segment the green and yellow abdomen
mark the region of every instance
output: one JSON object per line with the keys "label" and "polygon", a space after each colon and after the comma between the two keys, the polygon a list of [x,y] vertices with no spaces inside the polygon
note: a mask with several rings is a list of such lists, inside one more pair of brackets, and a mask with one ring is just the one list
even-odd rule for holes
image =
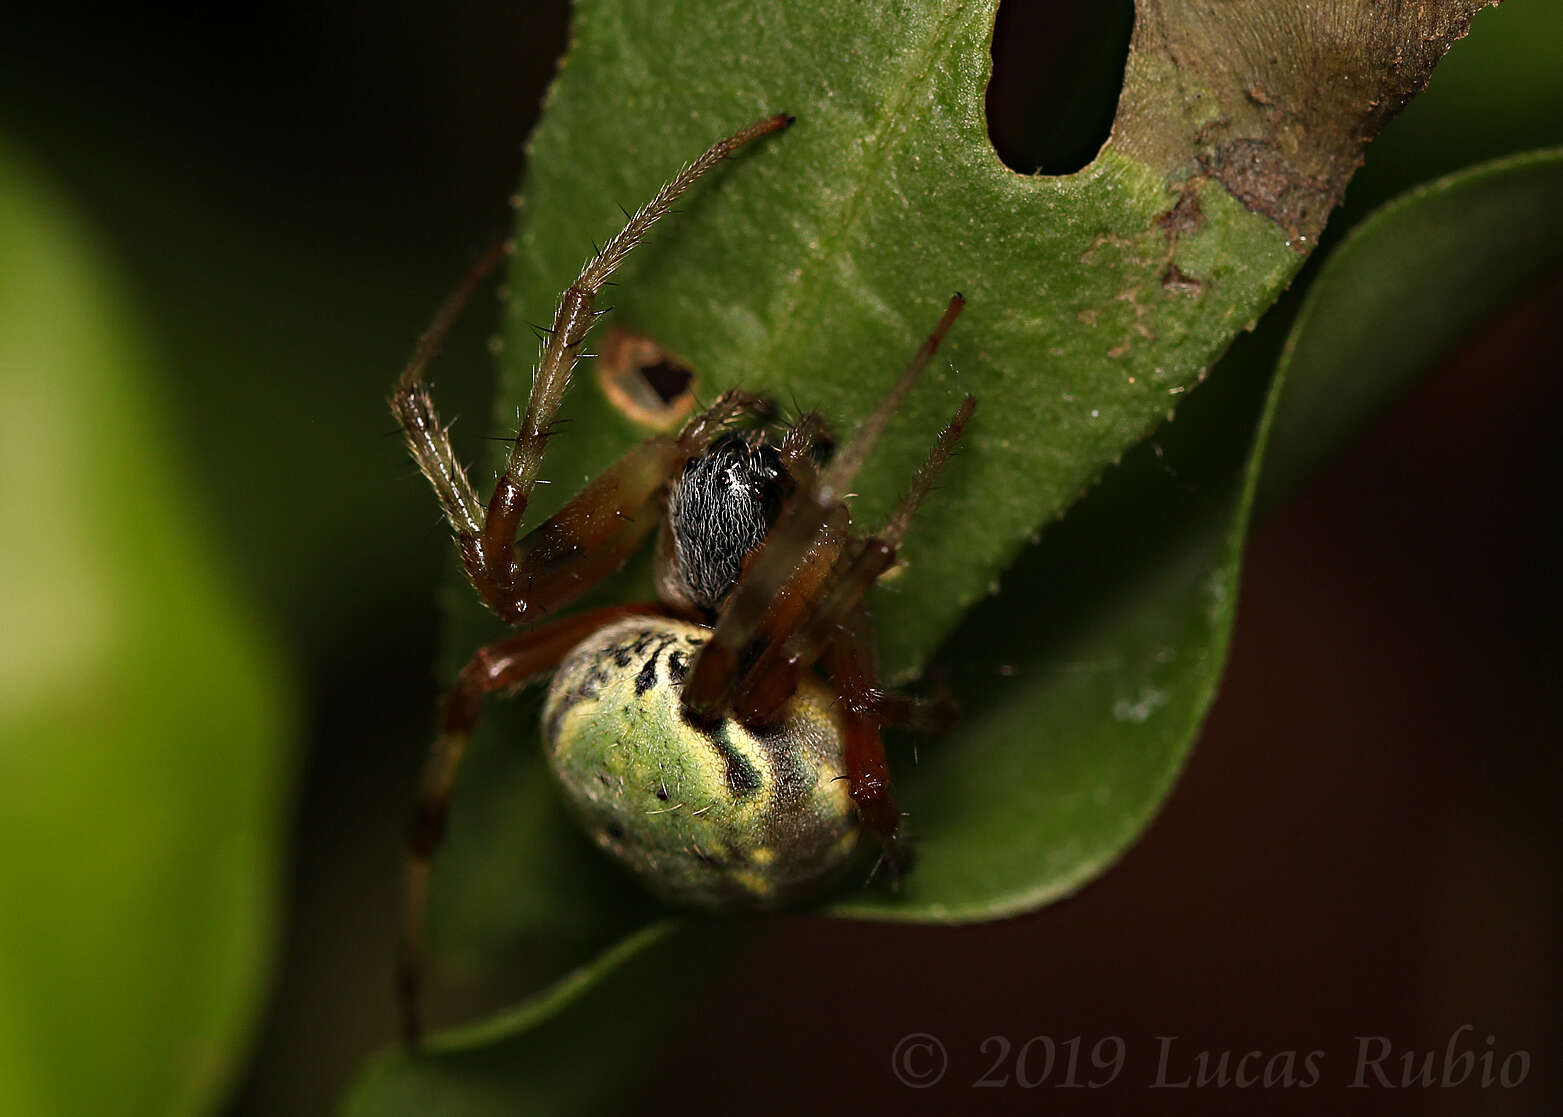
{"label": "green and yellow abdomen", "polygon": [[728,718],[706,727],[687,719],[679,700],[683,679],[709,632],[699,625],[660,617],[630,617],[602,628],[573,650],[557,670],[542,711],[544,750],[571,806],[597,844],[624,864],[654,892],[679,904],[716,909],[766,908],[791,904],[821,889],[853,855],[861,829],[843,764],[843,733],[834,693],[812,675],[804,677],[775,729],[757,733]]}

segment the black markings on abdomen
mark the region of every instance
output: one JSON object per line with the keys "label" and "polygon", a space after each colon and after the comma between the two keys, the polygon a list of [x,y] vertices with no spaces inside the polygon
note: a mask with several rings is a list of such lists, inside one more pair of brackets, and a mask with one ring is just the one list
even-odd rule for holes
{"label": "black markings on abdomen", "polygon": [[689,669],[689,662],[680,651],[675,650],[669,654],[668,665],[669,677],[674,684],[682,684],[686,677]]}
{"label": "black markings on abdomen", "polygon": [[720,719],[707,725],[691,718],[685,710],[681,715],[684,724],[700,733],[722,759],[724,766],[724,780],[728,788],[735,796],[742,798],[761,790],[764,785],[764,776],[746,757],[732,746],[727,735],[729,720]]}
{"label": "black markings on abdomen", "polygon": [[658,659],[663,651],[674,641],[674,637],[665,637],[652,651],[637,674],[634,683],[634,689],[637,697],[641,697],[655,685],[657,672],[656,667]]}
{"label": "black markings on abdomen", "polygon": [[656,677],[656,664],[658,656],[655,652],[644,664],[636,676],[634,683],[634,689],[637,697],[641,697],[655,685]]}
{"label": "black markings on abdomen", "polygon": [[760,772],[753,766],[749,760],[731,746],[724,738],[719,747],[724,762],[726,784],[735,795],[742,797],[755,793],[763,787],[764,780]]}

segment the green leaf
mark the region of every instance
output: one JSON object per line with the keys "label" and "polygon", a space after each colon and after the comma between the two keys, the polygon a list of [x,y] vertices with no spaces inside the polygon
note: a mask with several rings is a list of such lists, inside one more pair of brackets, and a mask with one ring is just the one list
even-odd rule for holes
{"label": "green leaf", "polygon": [[1455,342],[1563,266],[1563,186],[1557,149],[1490,162],[1410,191],[1373,213],[1328,259],[1296,323],[1284,360],[1288,385],[1280,404],[1266,461],[1262,499],[1272,501],[1295,487],[1346,439],[1358,433],[1402,393],[1415,374],[1430,367]]}
{"label": "green leaf", "polygon": [[1293,327],[1270,396],[1269,436],[1247,446],[1258,397],[1240,382],[1242,360],[1223,365],[1151,445],[1141,448],[1007,576],[1004,597],[972,615],[944,654],[958,664],[1005,664],[1002,679],[968,676],[969,718],[951,747],[926,748],[924,764],[903,780],[906,801],[921,830],[934,836],[902,896],[852,895],[837,905],[843,913],[911,920],[987,919],[1035,908],[1100,873],[1149,821],[1186,754],[1219,684],[1239,586],[1243,541],[1259,477],[1265,498],[1296,485],[1477,325],[1563,266],[1563,162],[1555,150],[1485,165],[1412,191],[1371,216],[1328,258]]}
{"label": "green leaf", "polygon": [[0,1114],[182,1114],[208,1111],[219,1099],[243,1055],[259,1003],[272,939],[284,772],[285,704],[276,663],[238,602],[194,512],[186,474],[164,441],[144,346],[90,232],[19,154],[0,145],[0,377],[7,405],[0,413],[0,515],[10,527],[0,566],[0,987]]}
{"label": "green leaf", "polygon": [[[1549,203],[1563,191],[1563,150],[1490,163],[1411,192],[1366,220],[1327,262],[1298,318],[1273,381],[1245,375],[1264,345],[1237,349],[1154,442],[1137,450],[1014,568],[1002,599],[973,613],[944,653],[965,667],[967,695],[978,697],[977,713],[951,738],[924,749],[924,762],[901,781],[920,826],[933,836],[903,898],[848,900],[839,910],[882,918],[987,918],[1035,906],[1074,888],[1120,853],[1159,803],[1216,688],[1231,626],[1246,526],[1258,495],[1318,464],[1321,448],[1338,445],[1492,312],[1563,266],[1563,219]],[[351,1114],[420,1113],[437,1099],[452,1112],[499,1112],[507,1101],[543,1096],[536,1052],[547,1052],[557,1081],[577,1083],[602,1047],[575,1022],[549,1016],[562,991],[573,1001],[625,961],[626,969],[592,992],[599,1017],[617,1028],[639,1013],[644,1030],[624,1051],[645,1051],[654,1005],[645,985],[663,972],[664,956],[634,958],[638,936],[554,993],[418,1058],[392,1057],[356,1094]],[[472,1066],[512,1068],[478,1078]],[[1473,298],[1473,280],[1488,286]]]}
{"label": "green leaf", "polygon": [[[714,138],[768,112],[793,111],[799,123],[719,167],[629,261],[612,293],[616,320],[650,334],[695,368],[702,396],[738,382],[824,413],[844,431],[866,414],[957,288],[969,299],[940,363],[913,395],[861,476],[853,514],[868,526],[885,515],[964,390],[982,401],[966,442],[906,541],[904,574],[872,602],[888,677],[911,677],[963,615],[988,596],[1022,548],[1169,414],[1241,328],[1252,323],[1301,264],[1358,153],[1387,110],[1415,91],[1481,0],[1448,0],[1385,16],[1378,8],[1344,17],[1355,32],[1261,19],[1257,4],[1141,5],[1112,141],[1076,176],[1018,176],[996,159],[982,117],[994,4],[904,3],[893,7],[591,0],[576,7],[574,44],[533,141],[508,291],[498,415],[503,430],[526,397],[536,347],[529,322],[543,322],[593,244],[615,231],[618,205],[634,206]],[[482,955],[526,955],[539,979],[612,941],[654,911],[600,861],[563,815],[534,748],[535,706],[526,701],[494,704],[474,747],[435,882],[434,933],[449,960],[482,969]],[[552,443],[534,524],[644,433],[595,390],[588,365],[565,407],[566,434]],[[458,580],[451,588],[451,668],[502,631]],[[905,915],[980,905],[972,879],[943,896],[931,871]],[[1163,756],[1136,769],[1146,793],[1165,787],[1174,763]],[[644,564],[607,589],[615,598],[650,595]],[[1176,698],[1156,716],[1191,733],[1197,706]],[[1105,708],[1141,702],[1103,676]],[[985,699],[968,707],[972,725],[1001,714]],[[1315,97],[1316,87],[1344,82],[1352,96]],[[931,838],[943,816],[920,820]],[[1063,725],[1093,716],[1082,706]]]}
{"label": "green leaf", "polygon": [[696,1003],[688,994],[717,957],[723,957],[721,939],[708,927],[674,935],[677,925],[671,919],[647,926],[528,1002],[483,1024],[438,1037],[414,1059],[397,1052],[382,1055],[344,1107],[344,1114],[427,1113],[494,1114],[591,1112],[631,1082],[647,1049],[643,1034],[648,1013],[665,1026],[681,1023]]}
{"label": "green leaf", "polygon": [[[612,296],[618,321],[651,335],[695,369],[702,395],[736,383],[824,412],[844,431],[869,410],[956,288],[968,295],[968,312],[862,475],[853,513],[866,525],[883,517],[965,389],[984,401],[966,444],[906,543],[904,575],[873,601],[888,676],[908,678],[971,607],[984,600],[1023,547],[1163,420],[1243,326],[1252,322],[1300,265],[1364,144],[1388,110],[1418,88],[1480,0],[1447,0],[1410,11],[1352,13],[1346,28],[1264,20],[1257,5],[1142,5],[1111,143],[1082,173],[1055,178],[1014,175],[994,156],[981,113],[994,6],[921,3],[852,11],[778,3],[652,4],[597,0],[577,7],[574,45],[534,139],[508,292],[498,412],[506,425],[526,397],[535,347],[529,323],[544,320],[594,242],[612,234],[617,205],[636,205],[712,139],[768,112],[793,111],[799,123],[717,169],[628,263]],[[435,881],[434,935],[446,962],[487,974],[486,955],[523,959],[534,983],[598,951],[657,910],[604,864],[563,815],[535,749],[535,701],[495,704],[472,751]],[[914,918],[965,918],[1043,899],[1129,837],[1165,790],[1207,699],[1224,615],[1219,601],[1197,626],[1131,633],[1147,645],[1193,649],[1170,667],[1102,660],[1097,692],[1047,726],[1017,713],[1039,679],[981,680],[967,704],[971,736],[1022,732],[1067,742],[1052,758],[1084,777],[1098,764],[1086,743],[1099,718],[1150,723],[1157,745],[1123,761],[1115,822],[1094,828],[1089,802],[1038,823],[1039,860],[1017,862],[1024,884],[962,869],[958,834],[1012,848],[1005,820],[984,808],[943,835],[949,812],[972,811],[969,794],[925,806],[913,777],[906,788],[926,841],[925,868],[902,897],[852,896],[851,908]],[[565,407],[568,435],[553,442],[535,524],[643,433],[583,377]],[[451,667],[501,631],[460,582],[453,586]],[[1018,788],[1048,754],[1034,749],[1011,770],[985,774]],[[650,595],[644,564],[605,591],[618,598]],[[1082,598],[1034,621],[1063,650],[1069,610]],[[1175,581],[1204,557],[1163,554],[1160,570]],[[1145,530],[1136,527],[1119,547],[1138,554]],[[929,748],[953,757],[961,736]],[[1100,548],[1087,565],[1111,572]]]}

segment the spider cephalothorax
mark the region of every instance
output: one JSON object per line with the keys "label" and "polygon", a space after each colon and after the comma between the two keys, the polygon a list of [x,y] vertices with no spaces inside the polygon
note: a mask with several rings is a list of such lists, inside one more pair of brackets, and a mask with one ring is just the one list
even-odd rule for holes
{"label": "spider cephalothorax", "polygon": [[[400,377],[390,401],[413,457],[436,490],[474,588],[494,613],[522,630],[479,650],[457,677],[423,779],[409,837],[406,909],[398,987],[406,1039],[418,1038],[423,924],[431,857],[441,841],[455,776],[486,696],[553,675],[543,711],[543,745],[569,804],[595,842],[664,898],[717,909],[775,907],[815,892],[848,861],[865,827],[878,837],[892,872],[900,867],[902,839],[880,735],[885,724],[940,728],[953,716],[947,706],[880,691],[865,595],[895,559],[897,545],[971,415],[976,402],[967,395],[890,517],[870,536],[855,533],[845,495],[869,452],[964,305],[958,294],[884,398],[836,453],[822,416],[807,412],[777,434],[769,402],[736,389],[724,393],[674,434],[654,435],[633,447],[546,521],[517,538],[555,417],[592,323],[597,292],[640,238],[693,182],[743,143],[792,123],[777,115],[719,142],[674,177],[591,259],[561,297],[506,466],[487,502],[480,501],[452,448],[421,376],[442,331],[498,254],[492,254],[443,308]],[[616,571],[659,522],[657,602],[603,606],[534,626]]]}
{"label": "spider cephalothorax", "polygon": [[795,486],[783,468],[779,448],[766,438],[764,430],[751,430],[724,435],[703,454],[687,462],[681,476],[669,485],[663,542],[659,556],[658,592],[665,601],[687,605],[713,615],[737,583],[743,559],[763,542],[780,509],[783,498]]}

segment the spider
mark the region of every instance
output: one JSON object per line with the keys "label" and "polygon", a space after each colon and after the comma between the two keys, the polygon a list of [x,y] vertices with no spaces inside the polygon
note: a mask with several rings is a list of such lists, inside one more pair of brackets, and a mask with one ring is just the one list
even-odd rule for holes
{"label": "spider", "polygon": [[[396,984],[404,1040],[418,1042],[425,911],[432,857],[441,843],[457,772],[487,696],[554,674],[543,708],[543,746],[568,803],[592,838],[654,892],[686,906],[728,910],[780,907],[820,890],[851,857],[865,825],[883,842],[882,861],[898,872],[905,851],[879,730],[888,724],[942,730],[954,720],[950,701],[886,693],[879,688],[866,592],[894,562],[898,544],[973,413],[976,400],[967,394],[887,522],[873,535],[854,534],[846,499],[853,478],[964,306],[958,294],[874,411],[837,452],[821,415],[807,412],[777,434],[769,402],[739,390],[725,391],[674,434],[655,435],[633,447],[546,521],[517,538],[562,398],[598,310],[594,299],[610,275],[687,188],[743,144],[787,127],[793,118],[773,115],[721,140],[672,178],[587,263],[559,300],[506,466],[486,504],[480,501],[437,414],[422,374],[457,311],[504,251],[492,251],[442,307],[397,381],[390,402],[412,456],[431,484],[455,536],[467,577],[488,608],[520,631],[478,650],[456,678],[424,771],[408,835],[402,941]],[[618,569],[658,523],[656,603],[609,605],[533,626]]]}

